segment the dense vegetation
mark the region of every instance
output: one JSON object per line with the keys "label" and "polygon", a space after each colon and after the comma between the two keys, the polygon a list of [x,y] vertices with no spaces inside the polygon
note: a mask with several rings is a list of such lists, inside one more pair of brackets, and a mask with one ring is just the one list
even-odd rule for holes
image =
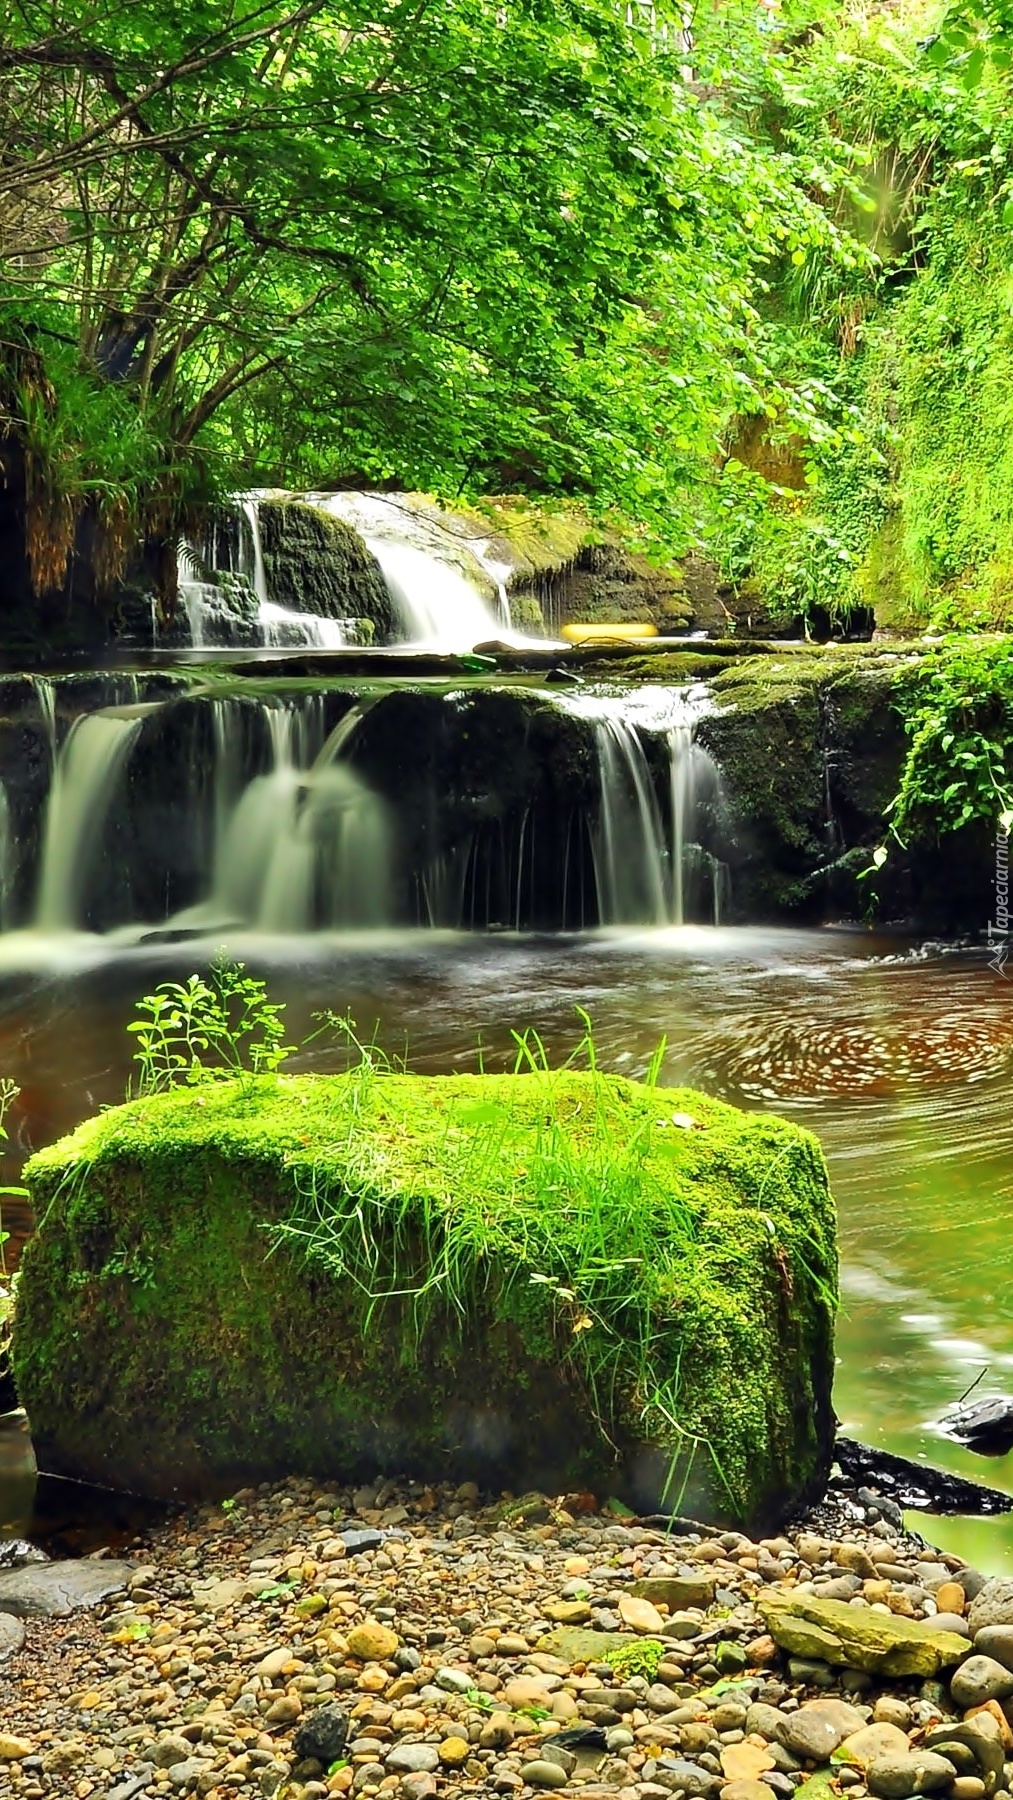
{"label": "dense vegetation", "polygon": [[116,580],[139,533],[170,539],[211,493],[252,483],[394,483],[452,495],[514,489],[579,496],[673,550],[705,546],[727,578],[787,615],[873,606],[881,623],[1005,621],[1013,588],[1013,465],[1009,448],[1013,361],[1013,114],[1008,103],[1011,23],[1004,0],[888,6],[883,0],[730,0],[685,18],[682,4],[619,6],[612,0],[447,0],[439,5],[392,0],[238,0],[231,5],[22,0],[0,28],[0,275],[2,440],[23,462],[28,563],[37,589],[60,586],[70,545],[87,518],[99,580]]}

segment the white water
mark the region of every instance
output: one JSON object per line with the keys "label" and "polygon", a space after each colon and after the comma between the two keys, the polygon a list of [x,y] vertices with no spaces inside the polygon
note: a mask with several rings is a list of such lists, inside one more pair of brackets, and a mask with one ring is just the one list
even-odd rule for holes
{"label": "white water", "polygon": [[[591,843],[602,923],[640,922],[654,925],[685,924],[691,876],[701,870],[711,891],[711,909],[715,924],[720,922],[727,872],[698,849],[693,840],[702,803],[717,798],[720,785],[717,768],[704,748],[694,741],[695,723],[707,706],[705,689],[676,691],[649,687],[632,693],[560,695],[560,705],[592,722],[597,744],[601,797],[599,821]],[[665,823],[641,735],[642,730],[662,731],[668,741],[670,819]]]}
{"label": "white water", "polygon": [[[571,803],[548,800],[536,777],[531,794],[506,798],[501,815],[489,809],[486,776],[463,810],[434,783],[405,802],[397,759],[389,763],[378,719],[359,753],[384,791],[377,792],[351,763],[364,714],[390,700],[399,719],[397,695],[381,691],[353,706],[327,735],[331,704],[323,692],[271,697],[208,695],[209,729],[194,736],[195,758],[188,778],[163,793],[150,756],[143,761],[145,789],[165,811],[169,886],[178,868],[195,902],[178,911],[115,924],[125,943],[155,931],[208,933],[233,929],[295,936],[320,930],[371,929],[424,918],[434,927],[580,928],[585,925],[676,925],[710,912],[719,923],[725,872],[698,845],[704,805],[718,796],[717,770],[693,738],[693,722],[704,702],[700,694],[651,689],[633,693],[554,693],[550,703],[586,721],[583,752],[597,768],[598,796],[589,800],[581,774]],[[127,864],[110,887],[100,866],[109,818],[127,797],[133,747],[147,715],[158,705],[112,705],[75,721],[58,754],[42,823],[34,927],[39,934],[84,931],[97,899],[104,918],[116,917],[116,894],[134,892],[130,842],[122,847]],[[10,832],[0,789],[0,926],[17,925],[6,900],[21,852]],[[466,695],[448,695],[448,730],[460,734],[460,754],[467,756],[470,726],[458,717]],[[434,719],[435,743],[445,728]]]}
{"label": "white water", "polygon": [[322,714],[318,697],[311,697],[308,711],[273,705],[264,708],[271,740],[272,767],[246,784],[233,807],[216,821],[216,847],[209,899],[177,915],[170,923],[175,929],[235,922],[266,932],[305,933],[318,928],[380,925],[389,918],[391,845],[385,804],[341,759],[367,706],[353,708],[317,752]]}
{"label": "white water", "polygon": [[[442,529],[437,521],[384,495],[368,493],[304,494],[305,500],[357,529],[379,564],[401,618],[406,643],[414,649],[459,655],[487,642],[546,648],[549,639],[528,637],[512,629],[505,578],[510,570],[488,557],[488,540],[463,536],[449,525]],[[497,588],[498,611],[458,564],[473,567],[478,577],[482,574]]]}
{"label": "white water", "polygon": [[43,931],[75,929],[80,925],[90,874],[99,856],[102,832],[129,752],[149,708],[109,709],[77,718],[69,732],[56,765],[47,806],[35,925]]}

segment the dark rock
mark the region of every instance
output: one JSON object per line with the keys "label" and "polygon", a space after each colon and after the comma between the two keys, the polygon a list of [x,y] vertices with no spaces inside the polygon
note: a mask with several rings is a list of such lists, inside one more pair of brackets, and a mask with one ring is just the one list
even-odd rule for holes
{"label": "dark rock", "polygon": [[325,1767],[343,1755],[348,1733],[348,1715],[335,1703],[327,1703],[315,1709],[299,1726],[294,1736],[292,1748],[296,1757],[302,1759],[315,1759]]}

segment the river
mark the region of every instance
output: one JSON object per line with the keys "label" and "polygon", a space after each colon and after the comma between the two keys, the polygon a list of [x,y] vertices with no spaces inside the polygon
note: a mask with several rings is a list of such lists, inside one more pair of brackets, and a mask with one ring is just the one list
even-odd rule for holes
{"label": "river", "polygon": [[[1013,1469],[975,1457],[938,1434],[933,1422],[986,1367],[980,1393],[1013,1387],[1013,1104],[1013,987],[978,953],[948,951],[862,931],[687,927],[533,938],[425,932],[237,940],[229,944],[286,1004],[291,1041],[308,1037],[320,1008],[346,1011],[413,1067],[433,1072],[509,1065],[515,1032],[534,1027],[555,1059],[570,1053],[580,1033],[575,1005],[591,1014],[601,1065],[635,1077],[644,1072],[659,1038],[667,1038],[662,1082],[692,1083],[739,1104],[774,1108],[818,1133],[826,1152],[840,1215],[842,1291],[835,1404],[845,1430],[863,1440],[1013,1491]],[[123,1097],[132,1047],[125,1030],[136,997],[161,979],[186,974],[213,952],[212,944],[117,948],[107,940],[72,936],[40,942],[33,969],[0,971],[0,1071],[23,1088],[11,1125],[9,1176],[27,1150],[49,1141],[95,1109]],[[990,1520],[928,1520],[927,1536],[995,1570],[1013,1569],[1013,1517]],[[340,1053],[318,1040],[300,1053],[292,1065],[323,1070],[339,1066]],[[4,1218],[16,1242],[28,1221],[12,1201]]]}

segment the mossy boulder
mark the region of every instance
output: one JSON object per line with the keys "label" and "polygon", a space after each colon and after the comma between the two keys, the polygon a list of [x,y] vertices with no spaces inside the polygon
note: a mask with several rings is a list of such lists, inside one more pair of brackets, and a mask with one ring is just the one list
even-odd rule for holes
{"label": "mossy boulder", "polygon": [[377,641],[387,642],[396,635],[393,602],[378,563],[355,528],[319,508],[292,499],[262,499],[258,509],[267,590],[276,605],[333,619],[369,620]]}
{"label": "mossy boulder", "polygon": [[912,1676],[930,1677],[966,1658],[972,1648],[967,1638],[935,1626],[932,1620],[916,1621],[810,1595],[792,1595],[772,1590],[758,1597],[757,1606],[777,1644],[791,1654],[892,1677]]}
{"label": "mossy boulder", "polygon": [[773,1524],[822,1490],[829,1464],[836,1262],[834,1214],[819,1144],[800,1128],[695,1095],[581,1072],[424,1078],[363,1069],[344,1077],[283,1077],[173,1091],[110,1110],[31,1159],[25,1174],[40,1225],[23,1258],[13,1357],[43,1467],[156,1494],[199,1492],[291,1471],[347,1480],[384,1470],[562,1491],[589,1487],[650,1511],[663,1507],[753,1528]]}

